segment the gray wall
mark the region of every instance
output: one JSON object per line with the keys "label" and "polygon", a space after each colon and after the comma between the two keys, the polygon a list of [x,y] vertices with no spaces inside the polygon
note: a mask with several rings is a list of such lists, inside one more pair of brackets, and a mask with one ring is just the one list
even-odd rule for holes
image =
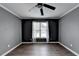
{"label": "gray wall", "polygon": [[[12,48],[21,42],[21,21],[17,18],[11,14],[0,7],[0,55],[1,55],[6,52],[10,49]],[[10,45],[10,47],[7,46]]]}
{"label": "gray wall", "polygon": [[[59,22],[59,39],[61,43],[62,43],[74,51],[78,53],[79,53],[79,8],[76,9],[68,14],[66,15],[62,18],[61,19]],[[72,47],[71,45],[72,43]]]}

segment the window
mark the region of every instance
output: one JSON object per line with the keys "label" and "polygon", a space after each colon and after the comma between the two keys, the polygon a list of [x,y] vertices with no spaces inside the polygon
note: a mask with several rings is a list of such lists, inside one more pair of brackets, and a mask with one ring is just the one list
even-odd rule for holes
{"label": "window", "polygon": [[[33,29],[32,33],[33,31],[32,37],[33,39],[40,38],[44,38],[48,39],[49,38],[48,31],[48,22],[33,22]],[[35,41],[35,40],[34,39],[34,41]]]}

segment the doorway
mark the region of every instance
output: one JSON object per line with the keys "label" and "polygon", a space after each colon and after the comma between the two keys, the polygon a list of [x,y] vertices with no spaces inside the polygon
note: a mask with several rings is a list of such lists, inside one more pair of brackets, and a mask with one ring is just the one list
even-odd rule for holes
{"label": "doorway", "polygon": [[32,36],[33,42],[49,42],[49,32],[48,25],[48,21],[41,22],[37,21],[33,21],[32,24]]}

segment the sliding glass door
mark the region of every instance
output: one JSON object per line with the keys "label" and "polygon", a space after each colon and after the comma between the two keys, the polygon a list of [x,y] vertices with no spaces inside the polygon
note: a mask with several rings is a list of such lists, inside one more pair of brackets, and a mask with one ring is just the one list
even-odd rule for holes
{"label": "sliding glass door", "polygon": [[45,39],[46,39],[46,42],[48,42],[49,36],[48,24],[47,20],[46,22],[38,22],[36,21],[35,23],[35,21],[31,24],[33,25],[32,28],[33,26],[32,30],[32,34],[33,42],[36,42],[36,39],[40,38],[39,39],[39,40],[43,39],[41,40]]}

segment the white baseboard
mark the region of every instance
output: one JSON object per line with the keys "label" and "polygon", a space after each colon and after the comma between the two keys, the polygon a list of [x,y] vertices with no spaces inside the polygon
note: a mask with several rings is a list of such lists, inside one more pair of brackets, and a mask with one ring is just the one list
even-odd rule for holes
{"label": "white baseboard", "polygon": [[73,50],[69,48],[65,45],[59,42],[60,46],[61,45],[71,52],[77,56],[79,56],[79,54],[74,51]]}
{"label": "white baseboard", "polygon": [[19,43],[19,44],[15,46],[8,51],[1,55],[1,56],[5,56],[6,55],[16,48],[22,44],[23,43]]}
{"label": "white baseboard", "polygon": [[22,42],[22,44],[26,44],[35,43],[60,43],[58,42]]}

